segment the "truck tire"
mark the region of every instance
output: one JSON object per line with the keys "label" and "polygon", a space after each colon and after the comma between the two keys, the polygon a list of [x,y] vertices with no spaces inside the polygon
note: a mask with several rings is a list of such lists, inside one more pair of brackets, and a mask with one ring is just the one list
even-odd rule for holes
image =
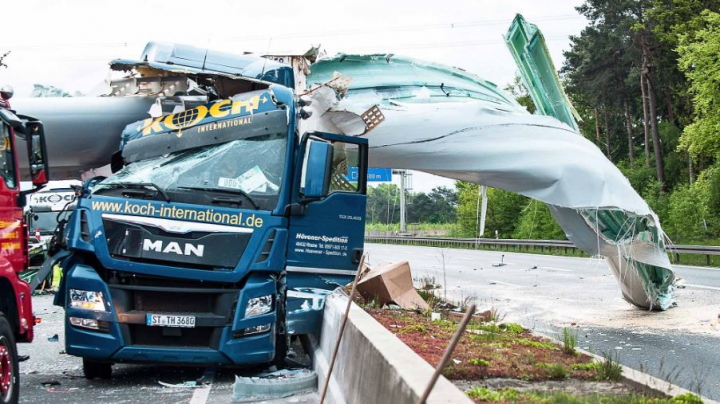
{"label": "truck tire", "polygon": [[106,379],[110,379],[112,376],[112,364],[107,362],[101,362],[86,358],[83,358],[83,371],[85,378],[91,380],[95,378]]}
{"label": "truck tire", "polygon": [[19,372],[17,352],[14,335],[10,324],[4,314],[0,313],[0,402],[4,404],[17,404],[19,396]]}

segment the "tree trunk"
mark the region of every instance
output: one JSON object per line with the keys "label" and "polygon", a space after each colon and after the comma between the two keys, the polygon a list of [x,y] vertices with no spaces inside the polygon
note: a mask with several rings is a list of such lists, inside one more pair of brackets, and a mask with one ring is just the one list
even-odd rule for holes
{"label": "tree trunk", "polygon": [[647,98],[645,80],[644,73],[640,73],[641,81],[640,83],[641,87],[643,110],[643,117],[644,139],[644,146],[646,165],[650,167],[650,146],[648,122],[649,121],[648,117]]}
{"label": "tree trunk", "polygon": [[608,109],[606,105],[604,108],[604,122],[606,134],[605,135],[606,140],[605,138],[606,153],[608,158],[612,161],[611,159],[610,140],[610,128],[608,116]]}
{"label": "tree trunk", "polygon": [[[657,104],[655,86],[650,68],[649,57],[646,57],[644,65],[645,75],[647,79],[648,86],[649,104],[650,122],[656,166],[657,179],[660,183],[662,192],[666,191],[664,172],[664,164],[662,151],[659,136],[657,117]],[[643,53],[649,56],[649,49],[645,41],[643,41]]]}
{"label": "tree trunk", "polygon": [[597,108],[594,108],[595,125],[596,129],[596,138],[599,143],[601,139],[601,132],[600,128],[598,112]]}
{"label": "tree trunk", "polygon": [[628,97],[624,96],[624,104],[625,120],[628,139],[628,143],[629,157],[630,164],[632,167],[634,160],[634,147],[633,136],[630,118],[630,113],[627,98]]}

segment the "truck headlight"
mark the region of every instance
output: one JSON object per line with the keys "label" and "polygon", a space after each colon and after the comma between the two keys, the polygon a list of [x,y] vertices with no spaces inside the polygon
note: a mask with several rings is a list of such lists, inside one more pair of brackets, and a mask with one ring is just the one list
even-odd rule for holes
{"label": "truck headlight", "polygon": [[91,319],[80,318],[74,317],[70,317],[69,319],[71,324],[74,326],[79,327],[86,328],[94,330],[99,330],[99,324],[97,320]]}
{"label": "truck headlight", "polygon": [[76,308],[97,311],[106,311],[105,304],[103,297],[102,292],[80,290],[74,289],[70,289],[69,293],[70,297],[70,305],[72,308]]}
{"label": "truck headlight", "polygon": [[245,318],[252,317],[264,314],[272,311],[272,307],[273,301],[272,295],[268,295],[249,299],[245,312]]}

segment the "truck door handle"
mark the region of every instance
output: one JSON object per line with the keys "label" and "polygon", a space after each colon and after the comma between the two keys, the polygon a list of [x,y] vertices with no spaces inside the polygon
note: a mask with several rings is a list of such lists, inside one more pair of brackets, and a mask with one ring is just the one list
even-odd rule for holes
{"label": "truck door handle", "polygon": [[351,256],[352,264],[359,264],[364,251],[364,249],[362,248],[356,248],[352,250]]}

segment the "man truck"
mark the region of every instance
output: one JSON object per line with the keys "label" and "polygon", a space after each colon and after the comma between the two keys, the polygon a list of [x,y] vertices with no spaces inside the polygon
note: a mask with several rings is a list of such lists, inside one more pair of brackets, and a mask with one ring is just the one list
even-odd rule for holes
{"label": "man truck", "polygon": [[[112,363],[155,363],[213,365],[246,365],[284,361],[290,335],[319,332],[320,300],[328,291],[351,282],[363,252],[368,144],[366,139],[312,131],[301,133],[297,123],[308,115],[302,111],[303,103],[286,80],[277,85],[267,73],[263,80],[253,80],[245,91],[227,98],[208,96],[206,103],[128,125],[122,135],[121,149],[112,158],[113,175],[86,180],[78,193],[77,206],[67,225],[63,257],[64,276],[55,302],[66,311],[66,353],[82,357],[85,377],[111,378]],[[347,180],[350,169],[362,174],[355,180]],[[206,83],[208,78],[200,73],[192,79]],[[145,59],[140,65],[158,67]],[[217,84],[222,77],[209,80]]]}
{"label": "man truck", "polygon": [[[4,87],[0,91],[0,403],[17,403],[19,395],[18,355],[15,342],[31,342],[33,338],[34,317],[32,313],[31,294],[32,290],[28,283],[20,279],[18,274],[28,268],[28,230],[23,211],[28,195],[36,191],[47,182],[49,171],[42,123],[30,117],[15,114],[11,109],[9,101],[13,93],[12,88]],[[17,151],[23,142],[28,153],[28,159],[33,189],[20,191],[20,162]]]}

